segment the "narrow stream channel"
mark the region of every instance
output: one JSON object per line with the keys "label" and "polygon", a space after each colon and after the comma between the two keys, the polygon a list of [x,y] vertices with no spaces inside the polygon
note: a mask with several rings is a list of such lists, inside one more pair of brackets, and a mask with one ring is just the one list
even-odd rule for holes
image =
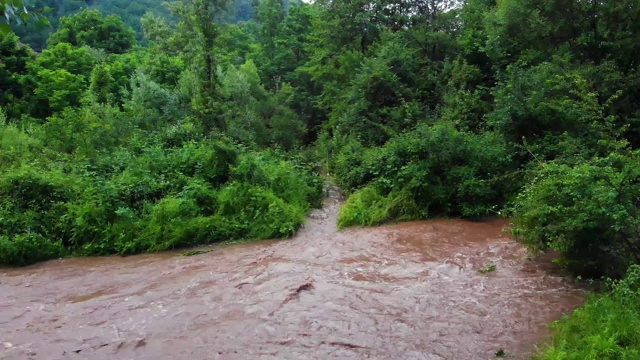
{"label": "narrow stream channel", "polygon": [[[307,224],[294,239],[217,247],[203,255],[185,257],[176,252],[132,257],[82,258],[53,261],[26,268],[0,270],[0,359],[422,359],[495,359],[494,352],[503,347],[512,359],[526,359],[536,347],[550,336],[547,324],[583,303],[585,293],[553,267],[549,257],[529,261],[526,250],[502,232],[507,221],[477,223],[459,220],[424,221],[338,232],[335,224],[340,201],[335,191],[326,201],[325,209],[314,212]],[[477,271],[493,262],[496,271],[484,274]]]}

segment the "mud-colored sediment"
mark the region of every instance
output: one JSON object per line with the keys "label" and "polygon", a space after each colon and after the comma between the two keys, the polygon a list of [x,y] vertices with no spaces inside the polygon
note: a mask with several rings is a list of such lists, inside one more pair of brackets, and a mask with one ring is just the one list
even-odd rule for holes
{"label": "mud-colored sediment", "polygon": [[[526,358],[537,344],[548,339],[547,324],[583,303],[585,293],[555,269],[548,258],[527,261],[527,251],[501,231],[506,221],[476,223],[458,220],[426,221],[338,232],[335,225],[339,201],[334,191],[323,210],[314,212],[305,228],[294,239],[219,247],[203,255],[187,257],[172,253],[128,257],[82,258],[53,261],[26,268],[0,270],[0,359],[432,359],[493,359],[497,350],[503,347],[512,358]],[[494,262],[497,271],[482,275],[478,270]]]}

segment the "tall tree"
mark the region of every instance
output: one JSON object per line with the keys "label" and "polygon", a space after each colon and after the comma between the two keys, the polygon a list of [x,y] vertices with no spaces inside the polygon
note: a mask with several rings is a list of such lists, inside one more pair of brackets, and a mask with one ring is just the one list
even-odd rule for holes
{"label": "tall tree", "polygon": [[217,75],[217,64],[215,51],[217,40],[220,34],[220,29],[217,23],[222,19],[230,0],[183,0],[172,4],[170,8],[172,12],[179,20],[177,27],[181,37],[185,42],[184,53],[191,64],[192,70],[196,76],[196,82],[195,97],[192,103],[194,110],[199,113],[204,125],[210,129],[214,127],[225,128],[221,117],[219,81]]}
{"label": "tall tree", "polygon": [[21,101],[27,93],[27,89],[23,86],[23,79],[28,73],[27,65],[32,59],[34,55],[30,48],[18,43],[18,38],[12,33],[4,34],[0,33],[0,106],[6,111],[6,115],[9,119],[18,118],[23,109],[21,109]]}
{"label": "tall tree", "polygon": [[83,10],[75,14],[61,19],[60,27],[57,32],[53,33],[48,40],[49,47],[64,42],[69,43],[75,46],[81,46],[85,45],[93,48],[102,49],[109,53],[121,54],[132,48],[136,44],[135,33],[132,28],[127,25],[116,15],[108,15],[105,18],[99,10]]}
{"label": "tall tree", "polygon": [[282,22],[284,21],[286,14],[282,0],[262,0],[258,7],[257,18],[261,25],[261,29],[260,33],[261,41],[268,59],[273,61],[276,55],[276,39],[279,34]]}
{"label": "tall tree", "polygon": [[93,70],[91,74],[89,90],[94,99],[98,103],[105,104],[109,103],[109,91],[111,84],[113,80],[105,64],[98,64]]}

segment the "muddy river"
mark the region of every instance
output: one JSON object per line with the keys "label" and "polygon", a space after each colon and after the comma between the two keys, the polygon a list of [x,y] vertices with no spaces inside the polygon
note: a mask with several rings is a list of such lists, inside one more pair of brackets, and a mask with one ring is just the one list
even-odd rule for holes
{"label": "muddy river", "polygon": [[[316,211],[295,239],[218,247],[205,254],[187,257],[174,253],[125,257],[67,259],[40,264],[29,268],[0,270],[0,359],[400,359],[494,359],[496,350],[505,349],[509,358],[524,359],[550,335],[546,324],[583,303],[585,293],[555,269],[548,257],[530,260],[525,250],[502,232],[506,221],[478,222],[447,220],[405,223],[375,228],[338,231],[335,226],[339,201],[334,193],[323,210]],[[478,272],[492,263],[496,265],[493,273]]]}

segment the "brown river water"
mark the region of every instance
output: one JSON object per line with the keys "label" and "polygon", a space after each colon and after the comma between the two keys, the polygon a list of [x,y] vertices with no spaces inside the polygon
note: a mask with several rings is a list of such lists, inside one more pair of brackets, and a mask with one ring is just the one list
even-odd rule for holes
{"label": "brown river water", "polygon": [[[550,336],[547,324],[582,304],[586,293],[554,268],[549,257],[530,260],[526,250],[502,232],[507,221],[476,222],[445,220],[405,223],[374,228],[337,231],[335,223],[340,202],[334,192],[322,210],[315,211],[306,225],[294,239],[215,247],[207,254],[185,257],[178,252],[130,257],[78,258],[53,261],[22,269],[0,269],[0,359],[432,359],[493,359],[497,350],[503,348],[511,359],[524,359]],[[477,271],[492,262],[497,266],[494,272],[483,274]]]}

